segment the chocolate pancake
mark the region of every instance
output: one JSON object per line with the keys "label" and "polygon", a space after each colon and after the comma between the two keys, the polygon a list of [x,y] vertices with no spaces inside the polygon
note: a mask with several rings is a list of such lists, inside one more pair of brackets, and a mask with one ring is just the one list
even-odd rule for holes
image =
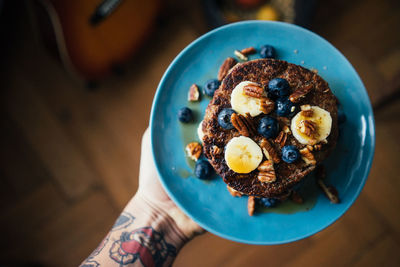
{"label": "chocolate pancake", "polygon": [[[338,133],[337,118],[337,101],[326,82],[317,74],[300,66],[280,60],[268,59],[258,59],[239,64],[232,68],[222,82],[220,86],[216,91],[206,110],[202,126],[203,134],[204,153],[217,173],[222,177],[225,183],[234,189],[245,194],[259,197],[280,198],[286,195],[294,185],[298,183],[322,161],[336,145]],[[317,163],[311,165],[300,159],[290,164],[283,161],[274,164],[276,181],[270,183],[260,182],[257,177],[258,169],[246,174],[236,173],[229,168],[224,157],[224,149],[227,143],[234,137],[240,136],[239,132],[234,128],[230,130],[223,129],[218,122],[218,113],[225,108],[231,108],[230,97],[234,88],[242,81],[250,81],[260,84],[268,93],[268,84],[270,80],[276,78],[283,78],[287,80],[290,86],[291,93],[304,86],[312,86],[311,91],[296,104],[298,110],[303,105],[318,106],[330,113],[332,120],[331,134],[326,138],[326,142],[320,143],[320,149],[312,152]],[[277,119],[281,130],[285,125],[290,128],[291,118],[277,116],[275,110],[267,115]],[[307,146],[299,143],[293,135],[289,133],[285,145],[294,145],[300,150]],[[281,146],[272,139],[267,139],[273,147],[281,158]],[[257,144],[263,137],[257,133],[251,137]],[[263,114],[253,117],[256,126]]]}

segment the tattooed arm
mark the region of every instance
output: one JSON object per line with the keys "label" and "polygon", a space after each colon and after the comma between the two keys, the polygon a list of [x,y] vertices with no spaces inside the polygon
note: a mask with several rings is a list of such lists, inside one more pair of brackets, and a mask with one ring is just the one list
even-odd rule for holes
{"label": "tattooed arm", "polygon": [[149,131],[147,129],[143,136],[139,180],[139,187],[138,191],[125,208],[110,231],[100,244],[80,266],[170,266],[181,247],[195,235],[204,231],[201,228],[176,207],[176,206],[169,198],[159,182],[153,160],[151,155]]}

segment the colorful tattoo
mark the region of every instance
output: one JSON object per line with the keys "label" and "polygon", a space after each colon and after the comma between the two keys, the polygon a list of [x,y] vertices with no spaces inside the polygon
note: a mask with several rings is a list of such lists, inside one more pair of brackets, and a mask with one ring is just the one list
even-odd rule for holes
{"label": "colorful tattoo", "polygon": [[169,256],[175,257],[177,252],[174,246],[166,242],[161,232],[158,232],[151,227],[144,227],[130,232],[123,232],[120,237],[120,239],[115,241],[110,248],[110,257],[122,266],[136,262],[138,259],[145,267],[156,266],[162,266]]}
{"label": "colorful tattoo", "polygon": [[97,262],[91,259],[87,259],[84,263],[83,262],[81,266],[80,264],[80,267],[97,267],[101,265]]}
{"label": "colorful tattoo", "polygon": [[132,224],[135,218],[135,217],[131,215],[131,214],[127,212],[123,212],[118,218],[112,228],[112,231],[119,230],[125,228],[131,224]]}

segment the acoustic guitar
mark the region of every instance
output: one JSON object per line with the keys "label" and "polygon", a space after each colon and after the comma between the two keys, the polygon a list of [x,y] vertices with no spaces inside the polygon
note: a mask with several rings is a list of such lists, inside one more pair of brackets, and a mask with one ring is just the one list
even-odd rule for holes
{"label": "acoustic guitar", "polygon": [[161,3],[157,0],[40,0],[36,0],[31,8],[38,26],[45,45],[64,65],[70,72],[86,81],[96,81],[102,79],[127,60],[135,53],[143,42],[150,34],[152,26],[156,18]]}

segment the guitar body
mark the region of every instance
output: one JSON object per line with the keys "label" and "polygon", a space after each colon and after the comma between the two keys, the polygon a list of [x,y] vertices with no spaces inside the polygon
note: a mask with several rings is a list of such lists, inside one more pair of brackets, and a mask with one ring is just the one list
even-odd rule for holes
{"label": "guitar body", "polygon": [[[98,80],[109,74],[114,67],[122,64],[134,54],[149,34],[158,12],[159,6],[159,0],[128,0],[116,1],[119,3],[111,13],[101,21],[95,24],[90,23],[90,19],[102,0],[38,0],[42,10],[36,13],[41,31],[45,36],[44,40],[52,40],[54,44],[46,46],[56,48],[59,57],[66,67],[76,75],[87,81]],[[51,23],[51,27],[45,26],[42,24],[47,22]],[[47,13],[48,19],[43,19],[43,13]],[[49,35],[49,28],[52,33]]]}

